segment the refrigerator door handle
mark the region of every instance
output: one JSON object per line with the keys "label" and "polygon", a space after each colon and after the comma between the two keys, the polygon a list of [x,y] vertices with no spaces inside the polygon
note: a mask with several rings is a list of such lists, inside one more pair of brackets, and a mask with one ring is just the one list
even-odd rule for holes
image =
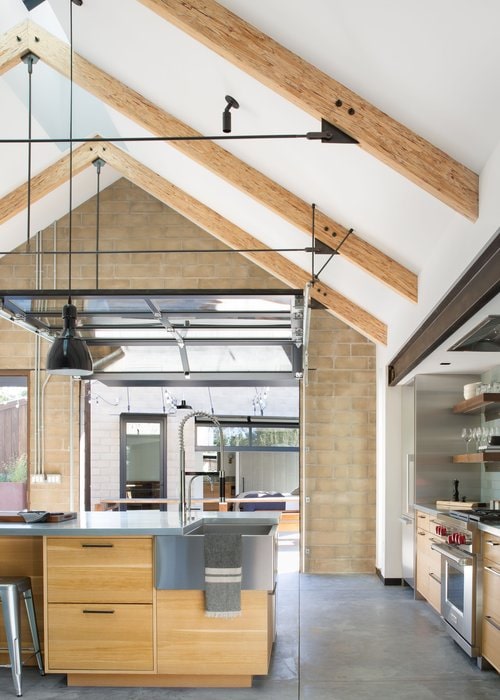
{"label": "refrigerator door handle", "polygon": [[405,512],[409,513],[410,509],[413,505],[413,492],[412,485],[414,466],[414,454],[408,453],[406,455],[406,492],[405,497],[406,501],[404,505],[405,509]]}

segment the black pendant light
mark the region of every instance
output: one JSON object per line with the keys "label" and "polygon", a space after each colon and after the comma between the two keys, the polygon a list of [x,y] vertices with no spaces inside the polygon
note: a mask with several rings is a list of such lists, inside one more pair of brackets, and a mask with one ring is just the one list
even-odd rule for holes
{"label": "black pendant light", "polygon": [[73,67],[72,4],[70,0],[70,51],[71,55],[70,66],[70,105],[69,128],[70,147],[69,156],[70,177],[69,182],[69,209],[68,232],[68,303],[64,305],[62,314],[63,322],[63,328],[61,333],[53,342],[46,359],[46,371],[51,374],[75,376],[87,376],[93,373],[93,365],[91,356],[86,343],[79,335],[76,327],[77,311],[76,306],[72,303],[71,292],[72,223],[72,185],[73,163],[72,127],[73,120],[72,116],[73,104]]}

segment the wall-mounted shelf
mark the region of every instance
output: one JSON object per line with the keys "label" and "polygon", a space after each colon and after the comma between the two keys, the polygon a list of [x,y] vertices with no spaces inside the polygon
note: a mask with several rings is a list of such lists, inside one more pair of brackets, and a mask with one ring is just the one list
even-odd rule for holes
{"label": "wall-mounted shelf", "polygon": [[496,462],[500,462],[500,451],[496,452],[490,452],[486,453],[482,452],[476,453],[468,453],[464,454],[454,455],[452,459],[453,463],[481,463]]}
{"label": "wall-mounted shelf", "polygon": [[484,393],[465,400],[460,402],[453,407],[453,413],[462,414],[479,414],[488,407],[494,404],[500,403],[500,393]]}

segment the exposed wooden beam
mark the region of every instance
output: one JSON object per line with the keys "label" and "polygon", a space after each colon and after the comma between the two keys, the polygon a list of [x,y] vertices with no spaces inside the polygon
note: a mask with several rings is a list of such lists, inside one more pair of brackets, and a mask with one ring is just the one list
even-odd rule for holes
{"label": "exposed wooden beam", "polygon": [[[33,204],[69,180],[69,155],[65,155],[40,173],[32,177],[30,189],[30,199]],[[24,183],[0,199],[0,225],[25,209],[27,205],[27,183]],[[74,176],[81,172],[97,157],[92,145],[85,144],[73,150],[72,172]]]}
{"label": "exposed wooden beam", "polygon": [[19,64],[20,56],[28,51],[28,25],[26,21],[2,35],[0,42],[0,75],[8,71],[12,68]]}
{"label": "exposed wooden beam", "polygon": [[287,49],[213,0],[138,0],[143,4],[308,113],[317,119],[324,118],[359,141],[360,146],[472,221],[478,218],[478,175],[375,107],[346,87]]}
{"label": "exposed wooden beam", "polygon": [[[170,142],[172,146],[256,200],[307,234],[311,234],[311,208],[309,204],[211,141],[192,141],[188,142]],[[73,78],[76,83],[155,135],[200,136],[198,132],[159,108],[144,97],[75,53],[73,57]],[[352,232],[341,249],[344,257],[412,302],[417,302],[418,279],[414,273]],[[29,43],[45,63],[69,78],[70,64],[69,47],[52,35],[30,22]],[[348,234],[348,229],[318,210],[316,217],[316,237],[331,247],[336,248]]]}
{"label": "exposed wooden beam", "polygon": [[[102,158],[116,170],[132,182],[188,219],[232,249],[266,248],[260,241],[186,193],[112,144],[103,147]],[[314,285],[312,296],[323,304],[327,310],[372,341],[385,344],[387,340],[387,326],[363,309],[326,285]],[[270,250],[265,252],[243,252],[242,255],[292,288],[303,288],[310,278],[307,272],[281,255]]]}
{"label": "exposed wooden beam", "polygon": [[[111,143],[101,142],[93,144],[84,144],[73,152],[73,174],[82,170],[97,158],[101,158],[123,176],[212,235],[232,249],[267,248],[260,241],[192,197]],[[312,296],[323,304],[331,313],[375,342],[386,343],[387,329],[384,324],[360,307],[327,286],[318,284],[313,287]],[[243,252],[242,255],[292,288],[303,288],[309,280],[309,273],[269,248],[264,252]],[[36,201],[69,179],[69,156],[66,155],[32,180],[31,200]],[[0,199],[0,223],[13,216],[25,206],[27,188],[25,184]]]}

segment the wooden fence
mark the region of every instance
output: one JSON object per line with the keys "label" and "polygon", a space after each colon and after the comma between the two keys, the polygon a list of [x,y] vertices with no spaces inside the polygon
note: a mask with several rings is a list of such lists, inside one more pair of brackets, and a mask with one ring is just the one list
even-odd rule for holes
{"label": "wooden fence", "polygon": [[3,470],[7,464],[15,462],[19,457],[27,452],[27,401],[24,397],[23,399],[15,400],[0,404],[0,470]]}

